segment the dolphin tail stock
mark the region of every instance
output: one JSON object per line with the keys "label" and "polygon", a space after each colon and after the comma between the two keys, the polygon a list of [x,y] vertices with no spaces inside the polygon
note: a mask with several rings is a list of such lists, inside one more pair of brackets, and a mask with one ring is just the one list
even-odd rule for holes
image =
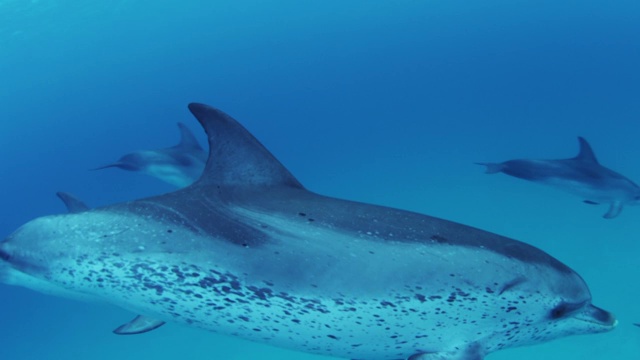
{"label": "dolphin tail stock", "polygon": [[485,174],[493,174],[501,172],[504,168],[504,164],[502,163],[479,163],[478,161],[477,165],[486,166]]}

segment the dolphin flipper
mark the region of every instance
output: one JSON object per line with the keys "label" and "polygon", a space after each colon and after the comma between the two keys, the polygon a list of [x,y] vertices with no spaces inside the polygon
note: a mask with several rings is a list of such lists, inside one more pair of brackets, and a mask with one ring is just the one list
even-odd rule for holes
{"label": "dolphin flipper", "polygon": [[430,352],[425,352],[417,353],[409,357],[407,360],[482,360],[485,358],[484,354],[476,344],[472,344],[469,348],[459,351],[443,353],[439,352],[434,353]]}
{"label": "dolphin flipper", "polygon": [[115,334],[122,335],[132,335],[139,334],[151,331],[165,324],[165,322],[160,320],[155,319],[140,315],[129,322],[122,325],[117,328],[113,331]]}
{"label": "dolphin flipper", "polygon": [[66,207],[69,213],[78,213],[86,211],[90,209],[87,205],[76,197],[68,193],[64,192],[57,192],[56,195],[62,200]]}
{"label": "dolphin flipper", "polygon": [[609,219],[614,218],[620,214],[623,208],[623,205],[621,201],[616,201],[612,202],[609,209],[606,214],[603,215],[604,218]]}

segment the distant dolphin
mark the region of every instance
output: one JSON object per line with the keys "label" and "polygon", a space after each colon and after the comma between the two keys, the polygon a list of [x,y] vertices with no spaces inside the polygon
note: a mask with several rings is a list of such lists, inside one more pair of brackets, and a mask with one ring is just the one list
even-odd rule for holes
{"label": "distant dolphin", "polygon": [[609,209],[603,217],[608,219],[613,218],[620,214],[624,205],[636,205],[640,203],[640,187],[627,178],[599,164],[588,142],[583,137],[578,137],[580,147],[579,154],[574,158],[554,160],[529,160],[525,159],[511,160],[500,163],[477,163],[487,167],[486,173],[491,174],[501,172],[519,178],[554,187],[575,194],[583,198],[585,203],[594,205],[602,203],[609,203]]}
{"label": "distant dolphin", "polygon": [[117,162],[96,168],[96,170],[112,167],[117,167],[125,170],[142,172],[157,178],[178,187],[186,187],[198,179],[204,169],[207,156],[205,152],[199,144],[194,136],[184,124],[178,123],[181,134],[181,140],[176,146],[155,150],[143,150],[124,155]]}
{"label": "distant dolphin", "polygon": [[98,299],[119,305],[140,315],[114,331],[122,335],[151,331],[166,322],[176,322],[301,351],[349,359],[478,360],[499,349],[538,343],[573,334],[597,333],[611,330],[618,324],[612,314],[592,305],[590,291],[581,277],[567,266],[533,246],[453,222],[411,212],[327,197],[308,191],[267,149],[236,121],[219,110],[198,103],[188,107],[207,131],[210,153],[203,176],[191,186],[165,195],[79,212],[73,205],[70,214],[47,216],[30,221],[0,243],[0,281],[54,294],[86,299]]}

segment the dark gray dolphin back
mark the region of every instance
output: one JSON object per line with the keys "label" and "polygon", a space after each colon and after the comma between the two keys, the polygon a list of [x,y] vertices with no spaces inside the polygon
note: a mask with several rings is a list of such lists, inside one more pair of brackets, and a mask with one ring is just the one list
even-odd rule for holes
{"label": "dark gray dolphin back", "polygon": [[208,137],[209,147],[209,156],[202,176],[193,186],[213,185],[226,186],[285,186],[297,188],[303,187],[294,176],[252,135],[234,119],[218,109],[199,103],[192,103],[187,106],[203,127]]}

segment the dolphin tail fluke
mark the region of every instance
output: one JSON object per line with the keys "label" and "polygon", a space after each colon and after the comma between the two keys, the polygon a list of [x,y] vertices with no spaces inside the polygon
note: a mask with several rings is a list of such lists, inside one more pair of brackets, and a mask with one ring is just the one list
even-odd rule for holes
{"label": "dolphin tail fluke", "polygon": [[623,208],[623,205],[621,201],[616,201],[611,203],[610,207],[606,214],[602,215],[605,219],[609,219],[614,218],[620,214]]}
{"label": "dolphin tail fluke", "polygon": [[501,172],[505,166],[501,163],[475,163],[486,167],[485,173],[488,174],[493,174]]}

